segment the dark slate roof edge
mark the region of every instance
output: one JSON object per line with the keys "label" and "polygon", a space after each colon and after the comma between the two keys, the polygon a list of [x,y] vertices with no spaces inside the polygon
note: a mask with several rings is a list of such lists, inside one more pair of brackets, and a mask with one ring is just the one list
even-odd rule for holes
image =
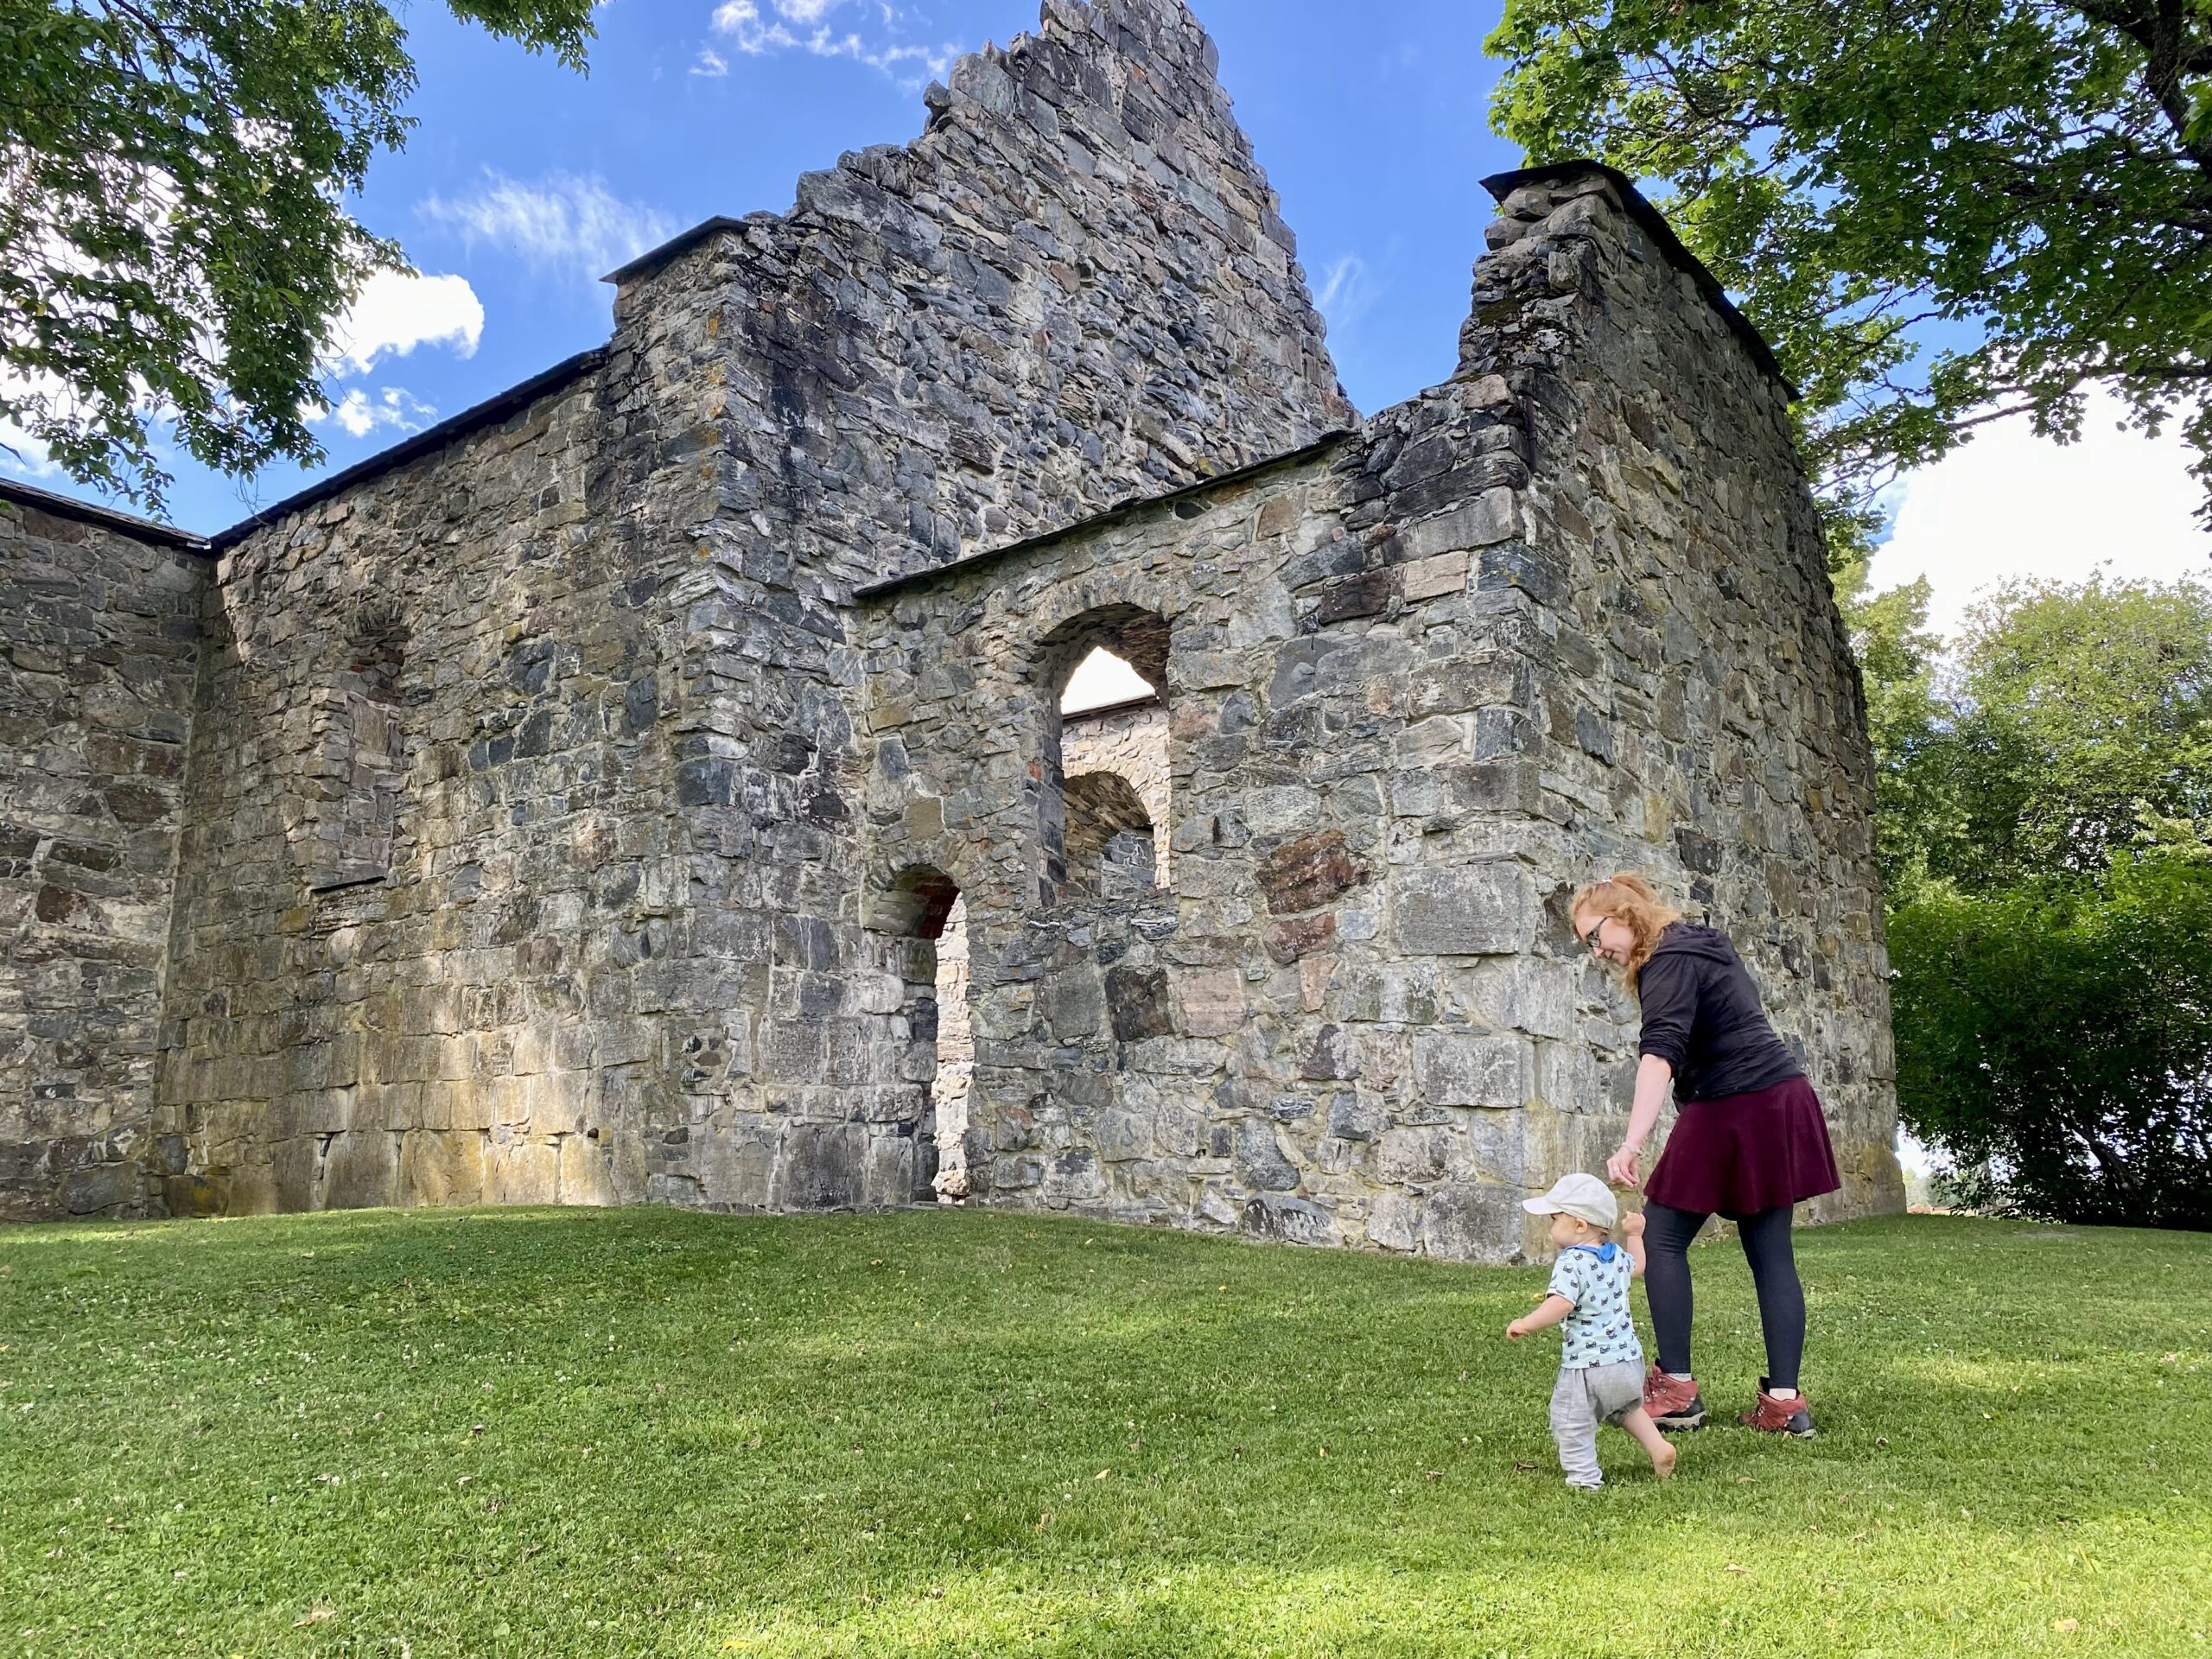
{"label": "dark slate roof edge", "polygon": [[137,540],[202,556],[211,556],[212,550],[207,538],[168,524],[125,513],[98,504],[54,493],[10,479],[0,478],[0,499],[61,518],[106,529]]}
{"label": "dark slate roof edge", "polygon": [[1526,184],[1554,182],[1578,175],[1596,174],[1615,187],[1630,216],[1656,242],[1673,264],[1691,276],[1695,285],[1746,347],[1758,366],[1783,386],[1793,401],[1800,396],[1798,388],[1784,375],[1769,342],[1728,297],[1725,289],[1703,263],[1683,245],[1671,226],[1625,174],[1605,163],[1589,159],[1573,159],[1495,174],[1479,181],[1501,203],[1516,188]]}
{"label": "dark slate roof edge", "polygon": [[577,354],[364,461],[320,479],[308,487],[213,535],[204,543],[217,554],[228,550],[255,531],[320,503],[361,482],[435,451],[473,431],[493,424],[531,403],[600,366],[607,357],[607,347],[596,346]]}
{"label": "dark slate roof edge", "polygon": [[602,277],[601,281],[618,285],[653,271],[716,232],[741,231],[744,220],[719,214],[700,223],[641,254]]}
{"label": "dark slate roof edge", "polygon": [[861,585],[854,590],[855,600],[874,598],[941,576],[961,573],[1019,552],[1037,549],[1148,509],[1164,506],[1189,497],[1243,480],[1272,469],[1314,458],[1358,434],[1357,428],[1332,429],[1306,445],[1152,496],[1129,496],[1082,519],[1014,542],[982,550],[952,561]]}

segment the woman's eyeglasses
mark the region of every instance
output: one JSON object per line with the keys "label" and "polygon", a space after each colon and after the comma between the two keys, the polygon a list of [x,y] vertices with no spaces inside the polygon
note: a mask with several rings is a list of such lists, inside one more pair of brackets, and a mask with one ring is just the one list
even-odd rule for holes
{"label": "woman's eyeglasses", "polygon": [[1595,920],[1582,941],[1592,953],[1601,951],[1600,934],[1605,918],[1601,917]]}

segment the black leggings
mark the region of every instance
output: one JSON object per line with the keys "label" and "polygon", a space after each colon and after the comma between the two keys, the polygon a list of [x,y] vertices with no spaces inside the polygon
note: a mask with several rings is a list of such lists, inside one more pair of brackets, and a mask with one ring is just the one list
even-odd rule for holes
{"label": "black leggings", "polygon": [[[1806,1326],[1805,1302],[1794,1262],[1791,1236],[1792,1207],[1782,1205],[1744,1217],[1738,1224],[1744,1251],[1753,1275],[1767,1353],[1769,1387],[1795,1388],[1798,1383]],[[1687,1249],[1709,1216],[1646,1201],[1647,1291],[1662,1370],[1689,1374],[1693,1296]]]}

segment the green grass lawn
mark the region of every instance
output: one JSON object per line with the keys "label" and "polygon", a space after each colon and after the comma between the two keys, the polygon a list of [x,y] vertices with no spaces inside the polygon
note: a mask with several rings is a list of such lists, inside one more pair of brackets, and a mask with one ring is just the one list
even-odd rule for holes
{"label": "green grass lawn", "polygon": [[[1815,1338],[1806,1378],[1824,1433],[1804,1444],[1717,1427],[1685,1439],[1679,1478],[1655,1484],[1627,1436],[1605,1430],[1605,1493],[1566,1491],[1544,1427],[1557,1335],[1507,1344],[1501,1328],[1541,1291],[1543,1269],[1480,1269],[980,1212],[763,1220],[635,1210],[404,1212],[0,1231],[0,1655],[2201,1655],[2212,1659],[2212,1239],[1919,1217],[1802,1233]],[[1700,1376],[1716,1413],[1744,1406],[1759,1366],[1747,1272],[1729,1244],[1699,1249]]]}

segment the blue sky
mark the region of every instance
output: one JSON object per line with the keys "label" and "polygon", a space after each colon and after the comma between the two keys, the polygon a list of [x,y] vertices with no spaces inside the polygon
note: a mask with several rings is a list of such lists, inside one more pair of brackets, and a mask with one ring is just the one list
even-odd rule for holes
{"label": "blue sky", "polygon": [[[399,239],[426,283],[383,282],[364,299],[320,435],[333,467],[347,466],[607,336],[611,290],[596,279],[634,252],[709,216],[789,208],[797,175],[868,143],[909,141],[923,126],[920,87],[957,53],[1036,29],[1038,0],[616,0],[602,6],[588,78],[456,23],[441,4],[404,10],[421,78],[408,149],[378,160],[353,211],[369,228]],[[1220,47],[1221,75],[1295,231],[1344,386],[1363,412],[1373,412],[1448,376],[1489,203],[1478,178],[1518,162],[1518,149],[1489,133],[1485,116],[1496,69],[1480,49],[1497,9],[1430,0],[1198,0],[1196,9]],[[280,467],[242,485],[175,460],[170,515],[186,528],[212,531],[299,487],[313,474]],[[50,472],[32,480],[70,493],[90,493]]]}

